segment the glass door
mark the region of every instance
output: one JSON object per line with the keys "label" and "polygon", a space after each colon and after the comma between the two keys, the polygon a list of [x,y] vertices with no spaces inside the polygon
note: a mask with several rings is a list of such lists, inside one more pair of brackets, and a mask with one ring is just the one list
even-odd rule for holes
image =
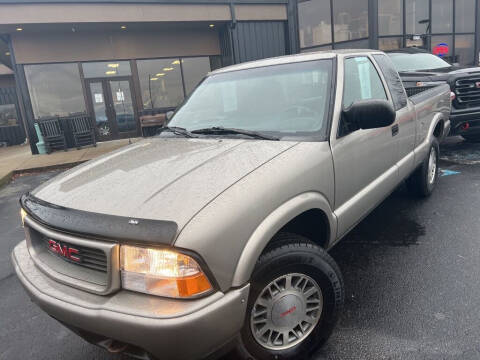
{"label": "glass door", "polygon": [[87,81],[90,103],[90,107],[92,110],[93,119],[95,120],[96,131],[100,141],[110,140],[114,138],[114,135],[112,129],[111,122],[109,118],[109,108],[105,94],[106,94],[104,81]]}
{"label": "glass door", "polygon": [[117,78],[113,79],[90,79],[86,81],[88,95],[91,114],[95,122],[97,135],[100,141],[137,136],[137,122],[131,83],[129,78]]}
{"label": "glass door", "polygon": [[134,104],[131,89],[130,82],[127,78],[123,80],[108,80],[109,89],[112,101],[112,114],[119,136],[120,136],[137,131],[137,123],[135,115]]}

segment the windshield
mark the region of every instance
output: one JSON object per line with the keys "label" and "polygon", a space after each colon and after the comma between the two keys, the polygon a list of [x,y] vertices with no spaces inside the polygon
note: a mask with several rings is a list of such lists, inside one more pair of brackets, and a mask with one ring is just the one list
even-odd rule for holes
{"label": "windshield", "polygon": [[389,53],[389,55],[396,68],[398,72],[407,71],[413,71],[426,70],[446,68],[452,66],[442,59],[432,54],[424,53],[413,54],[401,53]]}
{"label": "windshield", "polygon": [[306,136],[325,131],[329,109],[333,59],[270,66],[216,74],[208,77],[200,84],[190,97],[175,114],[167,126],[184,128],[191,131],[213,127],[231,128],[252,131],[259,133],[269,133],[278,137],[289,136]]}

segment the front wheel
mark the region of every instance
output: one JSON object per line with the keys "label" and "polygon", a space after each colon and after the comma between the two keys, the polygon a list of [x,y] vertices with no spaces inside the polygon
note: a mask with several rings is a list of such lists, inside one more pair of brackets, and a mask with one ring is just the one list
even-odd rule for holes
{"label": "front wheel", "polygon": [[427,156],[420,166],[407,180],[407,186],[411,192],[421,197],[427,197],[431,195],[437,183],[439,170],[438,168],[439,152],[439,146],[438,141],[434,139]]}
{"label": "front wheel", "polygon": [[293,234],[280,234],[274,243],[260,258],[253,273],[246,317],[239,341],[238,352],[243,359],[306,359],[327,340],[333,329],[344,302],[344,287],[341,273],[335,262],[324,250],[307,239]]}

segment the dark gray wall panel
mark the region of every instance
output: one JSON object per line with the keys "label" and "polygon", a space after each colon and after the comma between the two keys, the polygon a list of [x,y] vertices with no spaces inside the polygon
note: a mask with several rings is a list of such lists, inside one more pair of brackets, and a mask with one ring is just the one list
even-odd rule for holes
{"label": "dark gray wall panel", "polygon": [[238,63],[283,55],[287,55],[287,47],[286,24],[282,21],[271,21],[267,22],[237,22],[235,27],[232,32],[234,56],[235,63]]}

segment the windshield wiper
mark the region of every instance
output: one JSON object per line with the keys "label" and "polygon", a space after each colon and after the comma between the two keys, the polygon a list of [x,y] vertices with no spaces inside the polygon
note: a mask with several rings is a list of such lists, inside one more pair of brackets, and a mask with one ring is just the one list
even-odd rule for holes
{"label": "windshield wiper", "polygon": [[199,129],[191,131],[192,134],[202,134],[207,135],[211,134],[213,135],[232,134],[236,134],[243,135],[258,139],[269,140],[274,140],[278,141],[279,139],[278,137],[270,136],[271,135],[262,134],[258,132],[247,130],[233,128],[217,127],[212,127],[208,128]]}
{"label": "windshield wiper", "polygon": [[163,132],[171,132],[177,135],[183,136],[189,138],[194,138],[197,136],[191,135],[193,134],[186,129],[182,127],[172,127],[166,126],[161,128],[160,127],[158,134],[160,134]]}

